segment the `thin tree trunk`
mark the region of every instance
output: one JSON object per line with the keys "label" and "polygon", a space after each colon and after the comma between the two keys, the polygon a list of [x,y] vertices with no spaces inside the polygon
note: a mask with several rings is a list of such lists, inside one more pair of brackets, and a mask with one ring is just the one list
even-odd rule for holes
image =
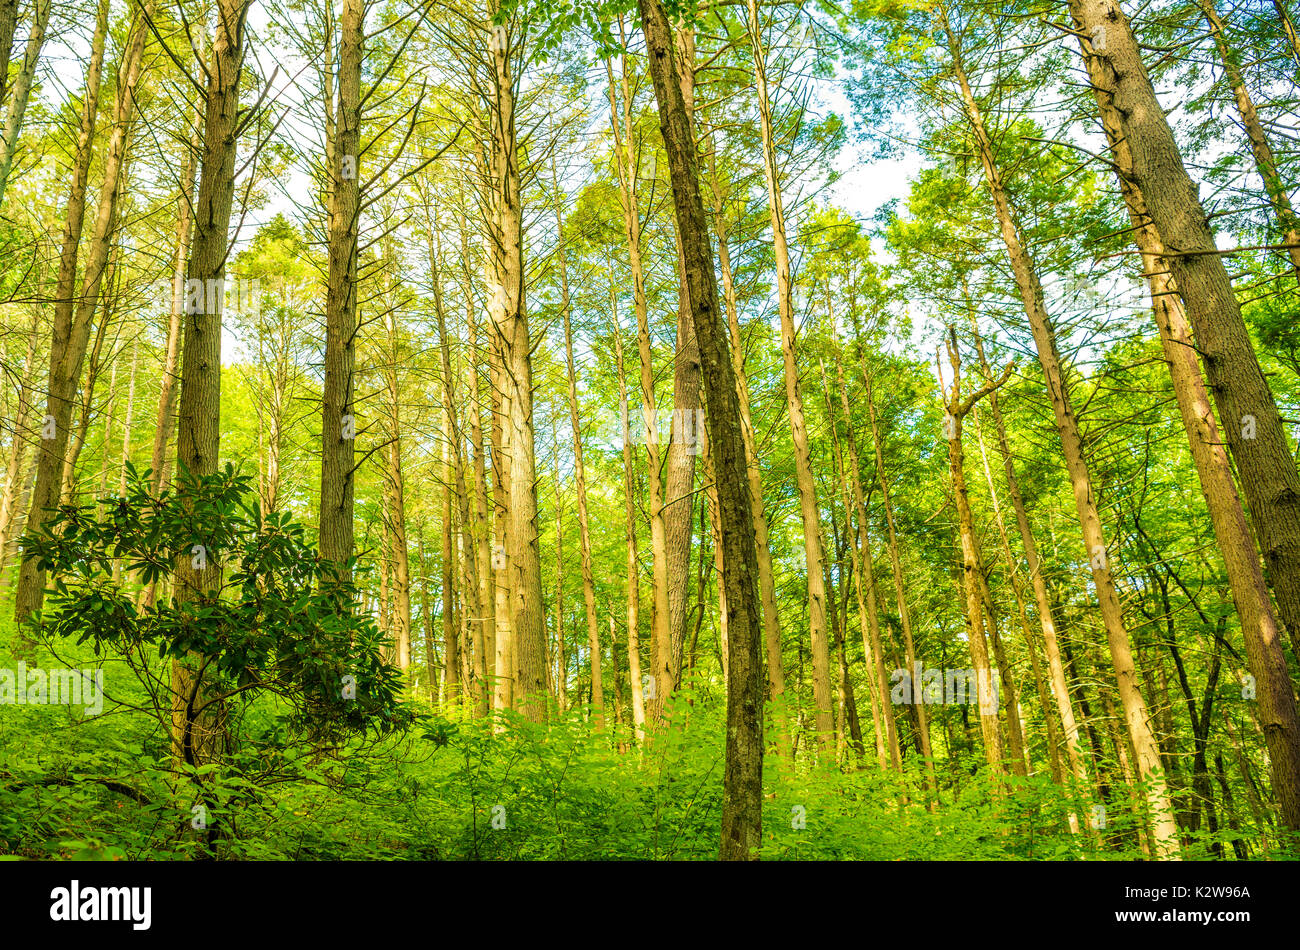
{"label": "thin tree trunk", "polygon": [[[123,428],[118,495],[125,498],[127,490],[127,465],[131,457],[131,447],[139,350],[139,337],[133,340],[130,378],[128,388],[126,415]],[[122,576],[122,561],[118,559],[114,561],[113,578],[115,584],[120,583]],[[107,439],[104,448],[104,456],[107,457]]]}
{"label": "thin tree trunk", "polygon": [[571,304],[567,265],[567,248],[564,243],[563,220],[559,200],[558,174],[552,157],[552,184],[556,202],[555,211],[557,230],[561,244],[557,253],[565,343],[567,395],[574,451],[575,479],[577,496],[583,597],[592,669],[592,703],[597,729],[603,728],[603,688],[600,667],[601,649],[595,600],[584,455],[581,434],[571,320]]}
{"label": "thin tree trunk", "polygon": [[[79,382],[89,328],[75,324],[77,261],[84,219],[87,185],[92,154],[104,51],[108,28],[108,0],[100,0],[86,79],[80,123],[65,214],[54,307],[46,417],[43,430],[53,421],[53,438],[42,439],[36,472],[36,481],[30,509],[38,525],[43,525],[59,501],[63,461],[68,445],[73,400]],[[45,576],[35,559],[27,559],[21,565],[15,597],[15,619],[21,624],[42,605]],[[116,192],[115,186],[103,189],[106,196]]]}
{"label": "thin tree trunk", "polygon": [[[477,611],[481,633],[484,681],[480,704],[480,715],[486,716],[494,706],[496,662],[495,586],[492,567],[492,539],[488,513],[488,492],[482,424],[482,405],[479,368],[481,361],[477,325],[477,308],[473,297],[468,232],[462,221],[461,236],[462,280],[465,297],[467,347],[471,358],[466,360],[470,397],[469,420],[469,437],[473,452],[474,484],[474,510],[465,512],[467,524],[472,525],[471,531],[478,582]],[[481,634],[476,634],[476,647]]]}
{"label": "thin tree trunk", "polygon": [[13,436],[6,464],[4,495],[0,497],[0,578],[4,575],[9,545],[17,520],[19,494],[24,478],[24,467],[30,435],[33,381],[35,375],[39,332],[40,310],[33,308],[33,320],[28,334],[27,349],[17,397],[17,405],[13,421]]}
{"label": "thin tree trunk", "polygon": [[52,7],[52,0],[36,0],[32,26],[22,66],[15,82],[6,117],[3,139],[0,143],[0,207],[3,207],[6,188],[16,157],[23,123]]}
{"label": "thin tree trunk", "polygon": [[[980,587],[983,569],[974,530],[973,518],[964,471],[964,453],[962,438],[965,417],[981,399],[1006,382],[1011,370],[1010,365],[999,379],[986,383],[963,400],[961,388],[961,363],[957,348],[955,333],[949,328],[947,343],[953,378],[951,389],[944,393],[945,410],[944,425],[948,451],[953,494],[957,510],[968,633],[968,646],[977,680],[979,715],[985,753],[991,772],[997,777],[1005,773],[1003,750],[997,711],[998,701],[989,658]],[[913,691],[920,689],[920,684],[913,682]],[[942,385],[942,362],[938,366]]]}
{"label": "thin tree trunk", "polygon": [[951,52],[966,116],[973,132],[1004,243],[1035,342],[1054,412],[1076,503],[1076,509],[1106,631],[1128,732],[1136,749],[1138,773],[1144,783],[1157,843],[1158,858],[1175,859],[1180,857],[1177,829],[1146,702],[1138,688],[1129,634],[1123,620],[1090,473],[1083,452],[1082,439],[1066,385],[1055,336],[1045,305],[1041,282],[1022,241],[1021,230],[1004,187],[993,144],[967,78],[959,46],[948,26],[946,12],[941,5],[937,12]]}
{"label": "thin tree trunk", "polygon": [[636,504],[637,486],[634,454],[631,439],[630,416],[621,323],[613,276],[612,260],[609,264],[610,275],[609,296],[619,394],[619,406],[624,480],[626,560],[626,582],[628,658],[634,730],[637,746],[643,745],[646,715],[641,667],[639,631],[640,596],[640,570],[636,529]]}
{"label": "thin tree trunk", "polygon": [[823,564],[824,555],[816,486],[812,471],[808,435],[800,386],[794,322],[793,283],[770,102],[758,18],[757,0],[748,0],[748,26],[753,57],[769,214],[773,238],[786,400],[794,449],[797,485],[800,499],[807,581],[815,715],[815,725],[820,743],[824,746],[833,728],[829,653]]}
{"label": "thin tree trunk", "polygon": [[624,55],[620,81],[622,107],[620,116],[618,89],[614,85],[612,65],[606,64],[610,83],[611,123],[620,159],[617,163],[622,201],[625,233],[631,271],[634,306],[637,319],[642,413],[648,463],[649,514],[652,554],[651,674],[655,687],[649,698],[649,717],[658,724],[664,715],[665,689],[668,667],[659,660],[669,639],[669,618],[667,550],[661,449],[659,443],[657,409],[653,381],[653,369],[642,258],[642,233],[638,201],[639,151],[633,137],[634,119],[629,76],[629,57]]}
{"label": "thin tree trunk", "polygon": [[[1075,716],[1062,661],[1051,603],[1042,569],[1042,565],[1015,469],[1010,444],[1000,406],[1000,393],[993,391],[988,399],[998,438],[998,447],[1025,556],[1043,638],[1048,665],[1049,681],[1064,732],[1067,757],[1073,777],[1080,791],[1088,788],[1088,776],[1084,763],[1078,723]],[[969,311],[977,355],[984,378],[990,382],[993,378],[974,311]],[[1071,827],[1076,830],[1078,823],[1077,816],[1071,816]]]}
{"label": "thin tree trunk", "polygon": [[[461,699],[461,671],[462,663],[459,630],[455,617],[455,569],[453,507],[453,486],[454,480],[451,444],[449,438],[444,441],[442,448],[444,473],[443,480],[441,555],[442,565],[442,619],[444,650],[445,690],[444,701],[448,707],[456,705]],[[444,430],[451,429],[447,411],[444,406]]]}
{"label": "thin tree trunk", "polygon": [[740,332],[738,305],[729,251],[723,194],[716,168],[714,150],[710,147],[707,158],[713,203],[713,219],[718,247],[718,257],[728,323],[730,348],[737,385],[742,434],[746,453],[746,469],[753,513],[768,685],[768,699],[773,708],[776,731],[776,747],[781,760],[790,761],[793,757],[788,713],[785,700],[785,681],[781,647],[781,631],[775,592],[775,583],[769,537],[769,526],[764,506],[758,450],[751,415],[750,398],[744,357],[745,351]]}
{"label": "thin tree trunk", "polygon": [[[917,660],[900,554],[890,488],[884,462],[884,448],[873,396],[873,382],[867,370],[865,356],[859,345],[859,359],[865,387],[867,404],[875,450],[877,481],[881,489],[887,532],[888,550],[904,644],[905,657],[909,672],[916,669]],[[936,795],[938,789],[929,731],[928,716],[924,704],[916,701],[915,690],[910,710],[916,721],[918,740],[930,787]],[[874,618],[876,614],[874,599],[874,579],[868,589],[870,615]],[[855,316],[854,323],[855,337],[859,334]],[[870,566],[870,558],[865,558],[864,563]]]}
{"label": "thin tree trunk", "polygon": [[[1037,696],[1044,719],[1045,739],[1053,782],[1062,787],[1064,783],[1058,746],[1058,735],[1054,710],[1049,702],[1047,686],[1042,674],[1040,662],[1029,623],[1023,589],[1017,565],[1003,521],[1001,508],[980,424],[979,412],[975,412],[977,438],[994,517],[1021,628],[1029,658]],[[1076,834],[1079,830],[1077,816],[1072,809],[1069,815],[1070,830]],[[982,586],[985,597],[990,597],[987,583]],[[991,613],[991,598],[985,603]],[[990,393],[990,404],[996,393]],[[1000,668],[1003,662],[1000,656],[998,660]]]}

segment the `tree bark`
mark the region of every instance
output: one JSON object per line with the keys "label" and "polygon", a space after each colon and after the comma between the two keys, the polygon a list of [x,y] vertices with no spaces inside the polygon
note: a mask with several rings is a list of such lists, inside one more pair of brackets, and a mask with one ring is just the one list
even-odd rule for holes
{"label": "tree bark", "polygon": [[501,383],[509,467],[508,548],[510,613],[515,664],[518,674],[515,699],[530,720],[541,723],[547,716],[546,640],[541,607],[542,601],[534,439],[531,341],[525,307],[521,195],[517,136],[514,61],[519,56],[506,26],[494,26],[490,47],[495,80],[491,145],[491,235],[488,244],[491,294],[489,308],[504,361]]}
{"label": "tree bark", "polygon": [[[1204,369],[1238,471],[1281,614],[1296,652],[1300,655],[1300,475],[1288,449],[1283,422],[1256,355],[1236,297],[1220,256],[1196,187],[1185,168],[1174,136],[1155,94],[1127,18],[1115,0],[1070,0],[1069,6],[1078,31],[1096,100],[1110,105],[1128,154],[1126,177],[1142,195],[1151,223],[1165,248],[1168,267],[1184,303]],[[1105,36],[1104,52],[1085,38]]]}
{"label": "tree bark", "polygon": [[739,311],[730,258],[723,193],[716,167],[716,157],[711,142],[707,157],[713,204],[713,221],[717,239],[720,276],[722,280],[729,332],[729,342],[737,388],[742,433],[746,455],[746,469],[753,513],[768,685],[768,700],[773,709],[776,731],[776,748],[782,760],[791,761],[793,757],[788,713],[785,697],[786,690],[781,645],[781,629],[776,599],[768,520],[765,512],[758,449],[751,416],[750,396],[745,365],[745,350],[740,331]]}
{"label": "tree bark", "polygon": [[995,149],[967,78],[959,45],[949,29],[944,7],[936,8],[949,46],[967,120],[974,135],[999,227],[1034,339],[1056,419],[1075,499],[1076,509],[1107,635],[1127,728],[1137,754],[1138,773],[1145,784],[1159,858],[1176,859],[1180,857],[1178,833],[1147,706],[1137,684],[1131,645],[1109,564],[1109,557],[1090,473],[1083,452],[1082,439],[1066,385],[1055,336],[1045,305],[1041,281],[1024,246],[1018,221],[1010,203],[996,159]]}
{"label": "tree bark", "polygon": [[[204,139],[194,236],[186,274],[187,316],[182,353],[177,459],[182,470],[196,477],[210,476],[218,471],[220,435],[222,288],[228,255],[238,128],[239,82],[244,56],[244,27],[251,0],[219,0],[217,25],[207,75]],[[173,664],[174,713],[180,721],[178,756],[191,765],[213,761],[223,752],[226,738],[224,701],[219,694],[209,696],[200,672],[181,660]],[[175,596],[182,603],[204,600],[219,586],[219,568],[213,563],[198,571],[188,550],[179,553],[175,575]],[[214,560],[223,552],[208,552]]]}
{"label": "tree bark", "polygon": [[773,238],[786,400],[793,444],[802,522],[807,581],[816,731],[820,745],[824,747],[833,729],[829,650],[824,579],[824,556],[817,491],[811,465],[810,450],[799,377],[794,318],[793,283],[773,126],[772,111],[766,77],[766,67],[759,28],[757,1],[748,0],[748,24],[753,60],[770,220]]}
{"label": "tree bark", "polygon": [[[84,219],[88,178],[92,156],[105,44],[108,31],[108,1],[100,0],[87,72],[81,117],[65,215],[56,287],[45,424],[54,421],[54,437],[42,440],[30,510],[39,526],[45,524],[60,499],[63,464],[68,445],[73,400],[79,383],[89,329],[73,320],[76,311],[86,312],[84,307],[76,307],[77,262]],[[15,620],[21,625],[43,602],[45,575],[33,558],[22,562],[15,594]],[[106,176],[103,198],[116,201],[116,182]],[[98,292],[98,276],[88,264],[86,274]],[[93,248],[107,250],[106,234],[93,241]],[[103,222],[106,230],[113,219],[111,212]]]}
{"label": "tree bark", "polygon": [[15,82],[6,117],[3,139],[0,143],[0,207],[3,207],[5,191],[16,157],[23,123],[52,7],[52,0],[36,0],[32,26],[22,66]]}
{"label": "tree bark", "polygon": [[1120,175],[1119,179],[1148,286],[1154,316],[1184,428],[1227,573],[1229,585],[1241,624],[1248,665],[1256,680],[1259,714],[1269,751],[1274,784],[1285,822],[1292,828],[1300,828],[1300,720],[1287,668],[1280,630],[1219,427],[1197,362],[1196,347],[1165,247],[1153,222],[1143,193],[1132,177],[1133,152],[1124,138],[1122,118],[1109,96],[1097,95],[1102,122]]}
{"label": "tree bark", "polygon": [[661,0],[638,0],[669,169],[693,319],[700,350],[708,436],[716,467],[723,542],[724,583],[728,599],[729,663],[726,746],[719,858],[726,860],[756,859],[761,842],[763,692],[753,519],[746,483],[745,458],[734,373],[725,335],[721,333],[712,248],[699,185],[694,133],[681,94],[670,26]]}
{"label": "tree bark", "polygon": [[319,534],[320,554],[342,582],[351,578],[349,562],[354,553],[355,438],[361,427],[354,412],[354,389],[360,201],[361,78],[365,36],[365,0],[345,0],[339,24],[339,59],[333,142],[327,148],[332,189],[329,194],[328,263],[325,310],[326,339],[323,370]]}

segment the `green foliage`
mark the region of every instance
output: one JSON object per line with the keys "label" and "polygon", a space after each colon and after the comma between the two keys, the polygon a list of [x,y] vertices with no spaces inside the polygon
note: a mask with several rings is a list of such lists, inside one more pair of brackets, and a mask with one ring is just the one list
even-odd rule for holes
{"label": "green foliage", "polygon": [[[398,673],[381,659],[382,636],[371,618],[353,609],[358,591],[352,579],[339,579],[308,542],[305,529],[285,513],[262,515],[249,479],[229,464],[222,473],[200,477],[183,471],[178,489],[152,496],[150,472],[139,473],[128,463],[126,495],[98,504],[60,507],[57,516],[23,538],[24,557],[35,559],[55,580],[35,627],[42,636],[92,642],[96,653],[183,659],[205,670],[211,687],[224,695],[252,699],[258,692],[272,692],[292,707],[287,724],[325,742],[367,729],[392,730],[410,720],[398,701]],[[117,579],[134,575],[152,590],[159,581],[170,582],[171,596],[136,607],[133,582]],[[188,560],[192,570],[180,573],[175,568]]]}

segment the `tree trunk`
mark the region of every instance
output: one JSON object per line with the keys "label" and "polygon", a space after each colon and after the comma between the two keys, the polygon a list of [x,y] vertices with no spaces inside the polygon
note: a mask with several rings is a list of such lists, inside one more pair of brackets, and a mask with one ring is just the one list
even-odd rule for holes
{"label": "tree trunk", "polygon": [[[665,565],[667,582],[668,614],[667,637],[661,641],[661,653],[655,659],[659,684],[658,702],[662,705],[681,683],[682,659],[688,615],[687,606],[690,570],[691,530],[694,508],[695,458],[701,451],[699,434],[702,410],[699,348],[691,314],[680,235],[677,241],[677,265],[679,288],[677,336],[674,356],[673,411],[667,448],[663,514],[666,550]],[[675,49],[682,97],[688,120],[693,128],[695,77],[695,35],[689,27],[679,27],[675,33]]]}
{"label": "tree trunk", "polygon": [[3,139],[0,143],[0,207],[3,207],[5,191],[16,158],[22,126],[49,20],[52,4],[51,0],[36,0],[32,26],[22,66],[15,82],[6,117]]}
{"label": "tree trunk", "polygon": [[729,673],[720,859],[735,860],[755,859],[761,843],[763,693],[758,602],[756,589],[757,565],[750,498],[746,485],[745,457],[734,374],[725,336],[721,332],[711,243],[699,186],[694,134],[681,94],[670,26],[661,0],[638,0],[669,169],[693,319],[700,350],[708,435],[716,468],[723,543],[724,582],[728,598]]}
{"label": "tree trunk", "polygon": [[816,486],[812,471],[807,429],[800,386],[794,320],[793,284],[773,126],[772,109],[767,86],[765,61],[759,29],[757,0],[749,0],[748,27],[753,58],[769,211],[775,257],[786,401],[792,437],[802,522],[807,581],[816,729],[820,744],[824,747],[833,728],[829,653],[823,565],[824,557]]}
{"label": "tree trunk", "polygon": [[753,513],[768,685],[768,699],[773,709],[776,728],[776,748],[782,760],[789,761],[793,758],[788,713],[785,700],[785,682],[781,646],[781,631],[775,592],[775,583],[769,537],[769,526],[764,507],[758,450],[751,417],[750,398],[744,358],[745,351],[740,332],[738,305],[730,258],[723,194],[715,163],[715,155],[711,146],[707,158],[713,202],[713,221],[717,238],[719,265],[727,314],[733,370],[737,383],[741,427],[746,453],[746,469]]}
{"label": "tree trunk", "polygon": [[[68,446],[71,417],[89,330],[73,322],[76,305],[77,260],[84,218],[87,185],[92,153],[105,43],[108,30],[108,1],[100,0],[87,73],[80,124],[65,214],[54,309],[46,417],[42,429],[54,422],[54,437],[42,440],[36,468],[36,481],[30,508],[40,526],[51,516],[48,511],[59,503],[63,462]],[[21,624],[42,605],[45,575],[33,558],[21,564],[15,598],[15,620]],[[105,197],[116,194],[116,186],[107,178],[108,185],[103,189]]]}
{"label": "tree trunk", "polygon": [[13,436],[6,464],[4,493],[0,498],[0,577],[4,574],[10,541],[17,521],[19,494],[24,478],[24,466],[31,433],[31,413],[39,331],[40,311],[33,307],[33,320],[28,334],[27,349],[17,396],[17,405],[13,421]]}
{"label": "tree trunk", "polygon": [[1143,197],[1152,224],[1166,250],[1166,262],[1184,303],[1207,378],[1248,503],[1255,532],[1269,569],[1268,574],[1294,649],[1300,655],[1300,475],[1289,452],[1283,422],[1258,360],[1196,188],[1185,168],[1172,132],[1155,94],[1127,19],[1115,0],[1069,0],[1074,22],[1084,36],[1105,36],[1104,52],[1080,37],[1096,99],[1112,104],[1118,133],[1128,148],[1126,177]]}
{"label": "tree trunk", "polygon": [[633,139],[634,119],[629,76],[629,58],[625,55],[620,79],[622,107],[620,117],[619,94],[614,84],[611,64],[606,64],[610,82],[611,123],[620,159],[617,163],[622,201],[625,233],[631,271],[634,306],[638,324],[638,343],[643,426],[648,462],[649,513],[652,553],[651,676],[655,686],[649,697],[649,717],[655,723],[661,723],[668,691],[672,688],[667,661],[661,662],[669,642],[669,620],[667,542],[664,509],[664,490],[656,402],[653,383],[653,369],[642,258],[642,234],[638,200],[639,152]]}
{"label": "tree trunk", "polygon": [[[244,56],[244,26],[251,0],[221,0],[208,75],[203,149],[193,243],[186,275],[187,315],[182,353],[177,458],[181,469],[194,477],[210,476],[218,471],[220,431],[222,288],[228,255],[238,128],[239,82]],[[225,700],[219,695],[208,696],[200,673],[183,660],[173,663],[174,714],[179,721],[177,752],[191,766],[215,760],[225,747]],[[180,552],[175,573],[175,597],[182,603],[205,600],[219,588],[219,568],[213,563],[198,571],[188,550]],[[214,560],[224,552],[208,552]]]}
{"label": "tree trunk", "polygon": [[360,428],[354,409],[355,340],[357,332],[357,297],[360,197],[360,168],[361,82],[365,34],[365,0],[344,0],[340,21],[338,91],[333,141],[327,149],[332,187],[329,195],[328,262],[325,308],[326,341],[323,367],[319,536],[320,555],[343,582],[351,578],[350,560],[354,553],[355,437]]}
{"label": "tree trunk", "polygon": [[1045,305],[1041,282],[1022,241],[1021,230],[1004,187],[993,144],[967,79],[959,46],[948,27],[945,9],[938,7],[940,20],[948,39],[965,112],[977,146],[1004,243],[1034,339],[1055,414],[1085,546],[1110,647],[1112,661],[1129,734],[1136,750],[1138,772],[1144,783],[1160,859],[1177,859],[1180,855],[1177,829],[1146,702],[1138,689],[1129,636],[1110,569],[1108,551],[1075,413],[1066,386],[1055,336]]}
{"label": "tree trunk", "polygon": [[507,433],[509,476],[508,538],[509,588],[512,640],[518,677],[515,699],[530,720],[541,723],[547,716],[546,640],[543,621],[534,442],[531,343],[524,302],[525,291],[519,163],[516,132],[515,63],[519,50],[512,43],[507,26],[493,26],[492,59],[495,77],[491,145],[491,237],[488,243],[491,294],[489,308],[504,361],[502,402]]}
{"label": "tree trunk", "polygon": [[557,251],[565,345],[568,405],[572,432],[578,512],[581,566],[584,605],[592,669],[592,703],[597,729],[603,728],[603,688],[600,667],[601,650],[595,600],[585,468],[577,393],[571,317],[571,305],[562,217],[559,201],[560,194],[555,163],[552,157],[552,183],[556,202],[555,209],[557,232],[561,243]]}
{"label": "tree trunk", "polygon": [[1189,446],[1224,561],[1233,598],[1240,619],[1249,668],[1256,680],[1259,712],[1269,750],[1274,781],[1285,822],[1294,829],[1300,825],[1300,723],[1278,624],[1257,552],[1233,477],[1232,469],[1196,357],[1196,348],[1165,248],[1153,223],[1142,190],[1129,178],[1134,154],[1124,138],[1122,119],[1108,97],[1098,96],[1100,113],[1117,167],[1124,173],[1119,180],[1147,280],[1155,320]]}
{"label": "tree trunk", "polygon": [[[1009,378],[1011,367],[998,379],[987,383],[964,399],[961,390],[961,364],[954,331],[949,327],[948,353],[953,375],[952,388],[944,394],[945,410],[944,425],[948,451],[953,494],[957,511],[968,629],[968,646],[977,680],[979,715],[985,753],[991,772],[997,777],[1005,773],[1003,750],[998,718],[998,701],[988,652],[981,594],[983,567],[975,536],[973,519],[964,472],[964,453],[962,438],[965,417],[979,401]],[[912,685],[914,694],[922,686],[915,681]],[[942,362],[938,366],[942,385]]]}
{"label": "tree trunk", "polygon": [[474,512],[465,511],[465,523],[471,526],[475,572],[478,579],[477,608],[480,630],[475,636],[476,647],[481,643],[483,662],[483,687],[479,702],[480,715],[486,716],[493,707],[495,692],[496,625],[494,608],[495,590],[492,567],[492,540],[488,512],[488,491],[482,425],[482,402],[480,390],[480,354],[477,325],[477,309],[471,288],[469,243],[467,229],[461,226],[462,281],[465,295],[467,345],[472,358],[466,360],[470,394],[469,437],[473,452],[474,482]]}
{"label": "tree trunk", "polygon": [[640,570],[636,529],[636,505],[637,485],[634,454],[632,444],[621,322],[618,313],[617,297],[612,277],[613,268],[610,260],[609,265],[610,274],[609,297],[619,394],[619,404],[624,480],[626,560],[626,582],[628,658],[634,731],[638,746],[643,745],[646,716],[641,666],[639,631],[640,595]]}
{"label": "tree trunk", "polygon": [[[998,446],[1025,556],[1046,652],[1050,685],[1064,732],[1067,756],[1072,774],[1080,790],[1088,788],[1088,779],[1078,727],[1062,662],[1055,621],[1040,558],[1015,470],[1011,448],[1000,406],[1000,393],[992,392],[988,401],[998,437]],[[993,381],[992,372],[987,360],[977,320],[971,310],[970,315],[976,351],[985,381]],[[1076,830],[1078,823],[1077,816],[1071,816],[1071,827]]]}
{"label": "tree trunk", "polygon": [[[866,398],[875,449],[877,480],[881,490],[887,530],[888,550],[904,644],[905,656],[909,671],[916,668],[917,660],[906,593],[889,482],[884,465],[884,448],[873,396],[873,381],[868,373],[864,354],[859,347],[859,357],[866,393]],[[928,717],[924,704],[917,702],[915,694],[910,708],[916,720],[917,736],[931,789],[937,794],[938,790],[929,731]],[[870,616],[876,618],[873,580],[868,589]],[[883,671],[883,659],[877,648],[877,655]],[[854,333],[859,334],[855,319]],[[869,557],[864,562],[870,567]]]}

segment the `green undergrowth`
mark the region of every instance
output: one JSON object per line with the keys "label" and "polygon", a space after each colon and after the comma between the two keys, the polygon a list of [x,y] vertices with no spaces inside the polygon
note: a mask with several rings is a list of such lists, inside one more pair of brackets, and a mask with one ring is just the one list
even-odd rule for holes
{"label": "green undergrowth", "polygon": [[[675,725],[638,751],[623,728],[617,740],[572,711],[542,727],[511,715],[492,722],[452,716],[416,697],[406,699],[416,715],[414,727],[386,734],[368,734],[329,748],[291,737],[285,712],[273,697],[254,700],[242,711],[239,743],[225,764],[175,772],[169,739],[135,673],[110,660],[104,662],[106,702],[99,716],[68,705],[0,705],[0,856],[25,858],[323,860],[327,859],[566,860],[712,859],[716,856],[722,797],[724,710],[684,695],[673,709]],[[781,763],[773,753],[765,761],[762,859],[937,860],[1133,858],[1142,856],[1126,808],[1114,806],[1105,842],[1069,834],[1062,792],[1044,776],[1014,779],[996,796],[975,760],[949,762],[939,777],[939,804],[927,809],[923,777],[911,768],[903,778],[881,772],[870,748],[866,760],[835,768]],[[27,655],[28,666],[97,666],[91,646],[62,642],[55,657],[39,646]],[[0,647],[0,669],[17,666],[12,649]]]}

